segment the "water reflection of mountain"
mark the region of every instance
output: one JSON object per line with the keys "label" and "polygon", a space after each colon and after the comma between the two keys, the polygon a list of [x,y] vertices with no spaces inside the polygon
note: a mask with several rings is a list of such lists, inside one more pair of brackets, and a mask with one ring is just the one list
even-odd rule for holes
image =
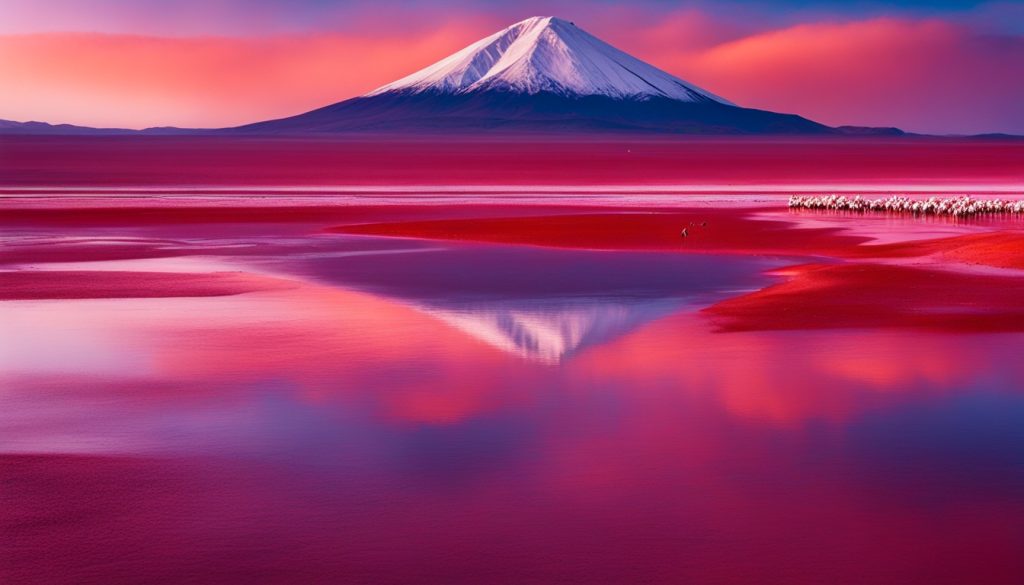
{"label": "water reflection of mountain", "polygon": [[[483,245],[430,244],[431,248],[413,253],[370,253],[365,247],[396,245],[392,238],[359,238],[337,240],[341,245],[356,244],[362,247],[358,255],[325,255],[307,258],[300,264],[291,263],[287,268],[326,284],[368,292],[413,307],[495,347],[526,358],[547,363],[560,363],[585,347],[604,343],[690,305],[704,305],[735,291],[756,289],[766,282],[762,272],[776,263],[752,257],[650,252],[619,252]],[[402,240],[404,246],[425,245]]]}
{"label": "water reflection of mountain", "polygon": [[449,308],[422,306],[416,308],[496,348],[528,359],[551,364],[562,362],[584,348],[604,343],[621,336],[647,323],[677,311],[684,305],[682,299],[637,299],[631,300],[581,299],[535,302],[500,302]]}

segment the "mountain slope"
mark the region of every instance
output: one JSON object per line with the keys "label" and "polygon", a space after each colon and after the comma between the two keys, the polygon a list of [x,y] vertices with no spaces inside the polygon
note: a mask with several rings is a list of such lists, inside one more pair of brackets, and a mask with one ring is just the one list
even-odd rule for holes
{"label": "mountain slope", "polygon": [[599,95],[571,97],[545,92],[530,95],[507,92],[473,92],[453,95],[433,93],[390,93],[352,99],[295,117],[254,124],[227,131],[234,133],[271,133],[402,132],[493,131],[535,133],[585,131],[712,134],[829,134],[832,129],[801,117],[743,108],[712,102],[698,103],[660,98],[642,100],[622,100]]}
{"label": "mountain slope", "polygon": [[497,130],[505,132],[546,132],[607,131],[712,134],[828,134],[836,131],[801,117],[738,107],[722,98],[622,52],[564,20],[551,17],[533,17],[510,26],[418,72],[359,97],[293,117],[247,125],[227,131],[237,133],[426,132]]}

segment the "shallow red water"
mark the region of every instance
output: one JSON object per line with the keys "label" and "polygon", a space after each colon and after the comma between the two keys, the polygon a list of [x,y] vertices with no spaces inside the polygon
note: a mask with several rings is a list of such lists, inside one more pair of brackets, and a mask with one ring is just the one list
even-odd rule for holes
{"label": "shallow red water", "polygon": [[241,186],[424,185],[652,185],[717,187],[763,185],[779,187],[796,184],[881,187],[935,185],[945,188],[1020,185],[1024,179],[1024,141],[941,138],[856,139],[620,137],[606,140],[513,138],[483,140],[454,136],[438,139],[297,138],[179,137],[172,136],[92,137],[5,136],[0,137],[0,182],[6,189],[22,186],[171,186],[194,185]]}
{"label": "shallow red water", "polygon": [[[0,286],[39,294],[0,301],[0,535],[0,583],[551,583],[1015,583],[1024,579],[1024,364],[1024,327],[1014,295],[1024,278],[1013,268],[987,266],[985,253],[950,258],[934,256],[963,246],[896,243],[921,232],[919,223],[848,218],[839,230],[822,216],[739,209],[630,210],[559,207],[321,207],[315,213],[234,208],[231,213],[151,206],[143,201],[126,207],[150,211],[13,210],[5,216]],[[1013,226],[969,223],[929,226],[940,237],[965,237]],[[1000,329],[922,326],[919,320],[972,319],[1010,324]],[[708,220],[700,239],[681,244],[678,229]],[[812,261],[832,276],[801,280]],[[1006,259],[1019,251],[1002,239],[991,242]],[[879,232],[893,247],[863,251]],[[203,296],[214,281],[224,296]],[[808,306],[822,317],[801,322]]]}

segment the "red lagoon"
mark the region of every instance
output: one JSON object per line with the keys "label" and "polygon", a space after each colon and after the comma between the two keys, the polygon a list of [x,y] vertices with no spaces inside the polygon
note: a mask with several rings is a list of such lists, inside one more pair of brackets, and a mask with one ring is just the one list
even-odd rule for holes
{"label": "red lagoon", "polygon": [[[783,198],[772,204],[709,205],[679,196],[625,206],[617,196],[585,206],[563,197],[538,204],[413,202],[298,195],[64,194],[30,191],[3,199],[0,301],[3,347],[0,357],[0,581],[14,583],[424,582],[429,583],[1012,583],[1024,580],[1024,433],[1024,309],[1024,234],[1019,223],[997,218],[947,219],[836,214],[786,209]],[[172,182],[183,175],[214,183],[247,174],[256,183],[305,177],[300,145],[248,152],[237,169],[216,153],[223,175],[184,139],[168,139],[168,157],[113,175],[94,166],[132,141],[100,141],[97,152],[76,151],[62,175],[49,174],[55,163],[27,147],[2,163],[8,184],[63,180],[72,185]],[[470,152],[460,145],[420,160],[334,144],[318,157],[366,157],[369,178],[409,162],[409,181],[435,176],[429,158]],[[991,161],[981,155],[955,170],[939,169],[931,158],[948,144],[911,145],[925,181],[945,172],[981,182]],[[566,178],[598,163],[608,146],[590,145],[570,172],[552,163],[530,172]],[[637,181],[643,166],[623,163],[598,170]],[[836,157],[832,166],[863,182],[869,173]],[[280,163],[283,151],[300,168],[251,166],[251,157]],[[687,172],[720,176],[727,167],[694,165]],[[814,166],[790,157],[785,176]],[[1018,147],[988,145],[997,161]],[[68,140],[38,139],[50,153]],[[357,171],[323,165],[324,177]],[[537,179],[508,172],[503,181]],[[860,153],[856,142],[835,148]]]}
{"label": "red lagoon", "polygon": [[7,188],[22,186],[69,187],[164,186],[323,186],[482,185],[631,185],[710,188],[729,186],[783,188],[794,185],[889,189],[893,185],[975,190],[1010,185],[1020,186],[1024,180],[1024,140],[920,137],[876,138],[651,137],[626,135],[612,138],[507,136],[491,140],[454,135],[439,137],[332,137],[118,136],[98,137],[0,136],[0,184]]}

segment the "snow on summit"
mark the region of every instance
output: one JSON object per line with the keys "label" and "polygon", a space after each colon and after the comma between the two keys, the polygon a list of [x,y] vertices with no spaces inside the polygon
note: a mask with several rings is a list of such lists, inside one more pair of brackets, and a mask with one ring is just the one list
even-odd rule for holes
{"label": "snow on summit", "polygon": [[490,90],[529,94],[548,92],[570,96],[600,95],[620,99],[641,99],[661,97],[690,102],[714,101],[732,105],[727,101],[627,54],[591,35],[568,21],[553,17],[534,17],[522,21],[477,42],[454,54],[420,71],[370,92],[367,96],[391,93],[439,93],[458,94]]}

